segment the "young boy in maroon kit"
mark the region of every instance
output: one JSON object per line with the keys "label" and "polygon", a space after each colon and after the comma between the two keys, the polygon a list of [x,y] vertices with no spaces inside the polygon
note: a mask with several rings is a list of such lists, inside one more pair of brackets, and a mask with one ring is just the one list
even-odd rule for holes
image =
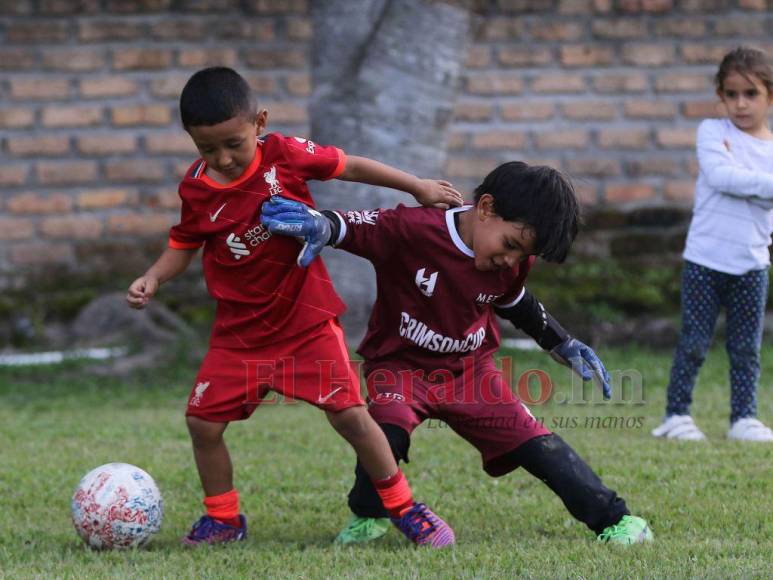
{"label": "young boy in maroon kit", "polygon": [[[312,179],[343,179],[396,188],[413,194],[420,203],[456,205],[462,198],[447,182],[421,179],[374,161],[346,155],[341,150],[274,133],[260,137],[267,121],[267,111],[259,110],[246,80],[229,68],[215,67],[194,73],[184,88],[180,100],[182,122],[202,156],[190,167],[180,185],[182,208],[181,222],[172,228],[168,248],[148,271],[130,285],[127,300],[133,308],[143,308],[162,284],[185,270],[199,248],[203,246],[203,269],[209,292],[218,302],[209,350],[201,366],[187,406],[186,418],[205,498],[206,513],[183,540],[186,545],[210,544],[245,539],[246,519],[240,514],[238,493],[233,484],[232,464],[223,436],[229,421],[248,419],[269,389],[310,403],[324,410],[331,425],[352,445],[395,524],[415,543],[439,546],[454,543],[453,530],[423,504],[414,503],[408,483],[398,467],[384,435],[364,407],[357,375],[351,370],[343,334],[336,318],[346,308],[335,292],[321,259],[306,269],[296,267],[297,241],[272,234],[260,223],[262,202],[277,194],[308,204],[314,204],[305,182]],[[321,372],[318,361],[332,361],[329,373]]]}
{"label": "young boy in maroon kit", "polygon": [[[370,400],[369,411],[386,434],[396,459],[407,461],[411,432],[427,418],[442,420],[480,451],[485,472],[494,477],[502,476],[521,466],[547,484],[562,500],[571,514],[594,531],[601,541],[630,544],[653,539],[647,521],[630,515],[624,501],[604,485],[588,465],[559,437],[537,422],[508,386],[493,359],[499,345],[499,332],[494,313],[527,332],[558,361],[571,367],[585,380],[599,380],[607,398],[611,395],[608,373],[594,352],[565,331],[523,286],[536,255],[550,261],[563,262],[578,231],[579,209],[572,186],[557,170],[512,161],[493,170],[475,191],[475,205],[447,210],[398,206],[392,210],[311,213],[301,204],[276,198],[264,205],[262,221],[272,232],[304,236],[309,243],[298,258],[304,266],[328,243],[372,261],[377,277],[377,295],[366,335],[357,351],[364,357]],[[384,508],[360,464],[348,500],[354,516],[336,540],[341,544],[370,541],[386,533]]]}

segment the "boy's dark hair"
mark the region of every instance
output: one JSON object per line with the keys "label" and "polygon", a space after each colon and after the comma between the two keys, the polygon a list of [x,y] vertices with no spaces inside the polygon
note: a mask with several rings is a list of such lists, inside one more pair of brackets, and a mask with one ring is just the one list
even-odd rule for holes
{"label": "boy's dark hair", "polygon": [[241,115],[252,117],[257,113],[257,103],[254,95],[250,87],[244,78],[231,68],[223,67],[209,67],[196,72],[187,82],[180,96],[180,110],[183,127],[198,126],[208,126],[215,125]]}
{"label": "boy's dark hair", "polygon": [[557,170],[546,166],[531,166],[523,162],[509,162],[501,165],[488,174],[483,181],[474,191],[476,205],[482,195],[488,193],[493,197],[494,210],[498,216],[507,221],[523,223],[534,229],[536,236],[536,253],[545,260],[559,263],[564,261],[577,234],[581,219],[579,205],[571,182]]}
{"label": "boy's dark hair", "polygon": [[739,46],[725,55],[715,76],[714,82],[718,91],[722,91],[724,81],[730,73],[736,72],[748,79],[752,76],[757,76],[765,86],[769,94],[773,94],[773,63],[767,53],[758,49],[746,46]]}

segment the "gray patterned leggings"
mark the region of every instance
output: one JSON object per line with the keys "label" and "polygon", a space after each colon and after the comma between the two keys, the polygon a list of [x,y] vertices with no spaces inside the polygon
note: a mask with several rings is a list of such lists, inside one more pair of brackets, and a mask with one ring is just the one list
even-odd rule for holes
{"label": "gray patterned leggings", "polygon": [[674,356],[667,396],[666,415],[688,414],[696,377],[711,343],[720,307],[726,308],[727,329],[726,346],[730,362],[731,406],[731,423],[739,419],[756,416],[756,398],[760,369],[760,351],[768,286],[768,270],[755,270],[742,275],[729,275],[685,260],[682,278],[681,309],[682,313],[682,329]]}

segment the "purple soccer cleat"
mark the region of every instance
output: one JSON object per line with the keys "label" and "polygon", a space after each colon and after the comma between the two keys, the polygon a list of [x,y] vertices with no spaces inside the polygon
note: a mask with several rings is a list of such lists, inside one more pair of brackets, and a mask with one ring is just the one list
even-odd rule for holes
{"label": "purple soccer cleat", "polygon": [[240,541],[246,538],[247,528],[245,515],[239,516],[241,526],[236,527],[223,523],[207,515],[200,518],[193,526],[189,534],[182,539],[182,544],[190,546],[197,546],[205,544],[218,544],[236,541]]}
{"label": "purple soccer cleat", "polygon": [[411,541],[418,545],[428,545],[434,548],[444,547],[455,543],[455,536],[453,530],[448,524],[435,514],[424,503],[414,503],[414,505],[399,518],[391,518],[392,523]]}

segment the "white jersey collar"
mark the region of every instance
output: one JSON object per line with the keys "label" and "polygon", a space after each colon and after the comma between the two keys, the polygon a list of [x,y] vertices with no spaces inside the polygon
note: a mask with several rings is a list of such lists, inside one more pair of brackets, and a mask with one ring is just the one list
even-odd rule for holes
{"label": "white jersey collar", "polygon": [[470,257],[475,257],[475,252],[463,242],[456,226],[455,219],[455,214],[473,209],[474,206],[470,205],[466,205],[464,206],[450,209],[446,211],[446,224],[451,238],[455,245],[461,252]]}

